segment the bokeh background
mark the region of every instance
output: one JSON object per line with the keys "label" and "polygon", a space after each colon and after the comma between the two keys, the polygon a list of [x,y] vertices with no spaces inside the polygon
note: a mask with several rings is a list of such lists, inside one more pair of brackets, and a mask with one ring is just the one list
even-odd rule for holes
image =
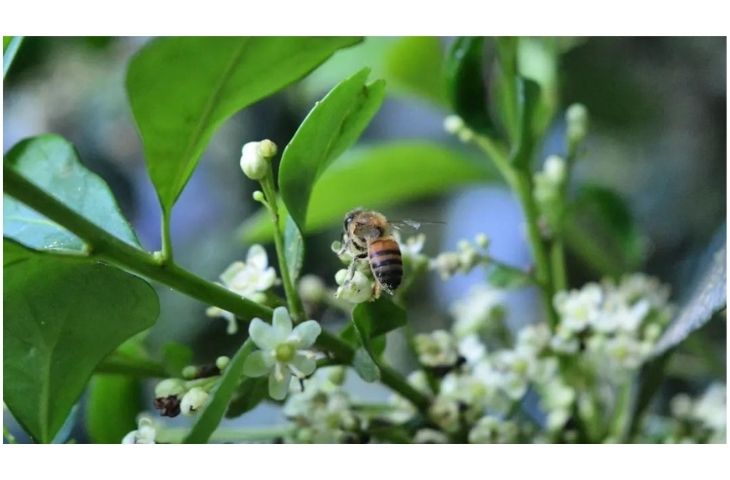
{"label": "bokeh background", "polygon": [[[549,40],[565,51],[555,72],[558,109],[540,156],[563,153],[564,109],[574,101],[587,105],[592,121],[586,152],[577,165],[574,184],[595,184],[615,190],[628,204],[644,252],[632,266],[670,283],[676,304],[686,297],[712,243],[725,242],[726,196],[726,38],[568,38]],[[213,280],[234,260],[246,258],[240,227],[259,207],[250,197],[256,185],[241,174],[238,163],[242,143],[268,137],[283,148],[315,101],[338,81],[365,66],[388,81],[388,98],[359,143],[370,144],[408,139],[427,139],[460,149],[466,148],[442,130],[446,109],[393,78],[393,53],[404,40],[397,38],[368,38],[363,44],[336,55],[308,78],[237,114],[217,132],[175,208],[171,226],[177,258],[185,267]],[[3,152],[25,137],[54,131],[77,146],[83,163],[107,181],[146,249],[159,249],[159,210],[156,195],[147,174],[140,144],[123,86],[127,61],[148,39],[144,38],[88,38],[27,38],[3,85]],[[424,227],[428,255],[454,248],[458,240],[484,231],[492,238],[492,255],[520,267],[529,267],[529,252],[524,240],[520,208],[506,187],[497,182],[383,208],[389,217],[436,221],[444,224]],[[168,289],[158,288],[162,306],[161,317],[146,339],[152,355],[159,355],[166,342],[175,341],[191,346],[200,363],[235,350],[243,335],[226,336],[224,321],[205,317],[206,306]],[[665,396],[674,391],[699,389],[708,378],[725,377],[725,321],[711,323],[684,345],[670,366]],[[483,270],[443,282],[435,276],[421,281],[411,296],[410,322],[417,332],[449,324],[448,305],[485,276]],[[318,274],[331,286],[339,263],[329,248],[340,232],[335,228],[307,237],[304,272]],[[514,327],[541,319],[534,293],[519,290],[508,295],[510,325]],[[569,252],[569,277],[573,287],[598,278],[597,270]],[[278,408],[264,404],[235,422],[256,425],[275,423],[282,418]],[[68,425],[67,433],[80,442],[89,441],[83,425],[83,401]],[[387,395],[383,388],[348,379],[360,396],[377,400]],[[397,335],[389,344],[388,354],[403,370],[409,367]],[[5,411],[4,419],[21,441],[25,438]],[[151,383],[141,401],[142,408],[151,409]],[[421,74],[439,84],[441,74],[425,70]],[[533,57],[534,69],[555,67],[541,65],[538,53]],[[533,39],[528,42],[538,51],[545,40]],[[442,38],[436,44],[445,50],[452,39]]]}

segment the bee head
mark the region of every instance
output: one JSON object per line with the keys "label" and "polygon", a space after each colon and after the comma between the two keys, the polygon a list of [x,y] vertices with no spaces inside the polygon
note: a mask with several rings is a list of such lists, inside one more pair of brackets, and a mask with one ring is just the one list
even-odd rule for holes
{"label": "bee head", "polygon": [[352,222],[355,218],[357,216],[363,212],[363,210],[361,209],[356,209],[347,213],[345,217],[343,227],[345,232],[348,232],[348,228]]}

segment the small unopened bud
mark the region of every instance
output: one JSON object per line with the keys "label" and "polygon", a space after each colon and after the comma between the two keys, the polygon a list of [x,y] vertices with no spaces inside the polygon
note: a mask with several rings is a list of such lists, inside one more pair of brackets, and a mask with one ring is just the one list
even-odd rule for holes
{"label": "small unopened bud", "polygon": [[259,142],[249,142],[244,145],[242,149],[242,155],[240,161],[240,165],[245,175],[253,180],[260,180],[264,178],[270,170],[270,160],[277,153],[277,148],[275,144],[269,140],[264,140]]}
{"label": "small unopened bud", "polygon": [[571,105],[566,112],[567,136],[569,143],[574,144],[582,141],[587,134],[589,125],[588,111],[584,105],[576,103]]}
{"label": "small unopened bud", "polygon": [[263,203],[265,202],[265,197],[262,191],[257,190],[253,192],[252,196],[254,200],[258,202]]}
{"label": "small unopened bud", "polygon": [[192,365],[188,365],[182,370],[182,374],[183,378],[189,379],[193,379],[197,377],[198,373],[198,368]]}
{"label": "small unopened bud", "polygon": [[480,247],[484,249],[488,247],[489,245],[490,240],[488,236],[484,233],[480,233],[476,235],[475,239],[475,243]]}
{"label": "small unopened bud", "polygon": [[222,372],[227,367],[230,362],[230,358],[227,356],[219,356],[216,360],[215,364],[218,369]]}
{"label": "small unopened bud", "polygon": [[561,184],[565,178],[566,165],[564,160],[560,157],[556,155],[551,155],[545,160],[544,169],[545,178],[552,184]]}
{"label": "small unopened bud", "polygon": [[175,396],[179,395],[185,391],[185,387],[184,382],[180,379],[174,378],[171,378],[160,381],[156,386],[155,389],[155,398],[162,398],[170,396]]}
{"label": "small unopened bud", "polygon": [[206,391],[199,387],[194,387],[187,392],[183,397],[180,404],[180,410],[184,415],[188,415],[200,409],[204,405],[207,400],[209,395]]}
{"label": "small unopened bud", "polygon": [[448,115],[444,120],[443,124],[445,131],[451,134],[456,134],[464,128],[464,122],[462,118],[457,115]]}
{"label": "small unopened bud", "polygon": [[346,375],[346,371],[344,367],[336,366],[329,369],[328,376],[328,380],[335,385],[341,386],[344,383]]}
{"label": "small unopened bud", "polygon": [[305,275],[301,278],[298,291],[301,298],[304,302],[315,303],[321,301],[326,294],[326,288],[323,281],[318,276],[309,274],[311,275]]}

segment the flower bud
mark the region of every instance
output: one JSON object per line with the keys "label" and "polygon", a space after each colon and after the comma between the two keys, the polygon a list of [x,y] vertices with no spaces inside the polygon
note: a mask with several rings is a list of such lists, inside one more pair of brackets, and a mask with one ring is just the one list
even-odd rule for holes
{"label": "flower bud", "polygon": [[185,390],[184,382],[180,379],[174,378],[170,378],[162,381],[157,384],[155,388],[155,398],[163,398],[171,396],[176,396],[182,394]]}
{"label": "flower bud", "polygon": [[198,410],[204,405],[207,400],[209,395],[206,391],[199,387],[194,387],[187,392],[183,397],[180,406],[181,412],[185,415],[189,415]]}
{"label": "flower bud", "polygon": [[587,134],[588,128],[588,111],[584,105],[577,103],[571,105],[567,110],[566,114],[567,130],[567,136],[569,143],[574,144],[583,140]]}
{"label": "flower bud", "polygon": [[320,302],[326,294],[326,288],[323,281],[318,276],[309,274],[310,275],[305,275],[300,279],[298,291],[301,298],[304,302],[315,303]]}
{"label": "flower bud", "polygon": [[222,372],[227,367],[230,362],[230,358],[227,356],[219,356],[216,360],[215,364],[218,369]]}
{"label": "flower bud", "polygon": [[371,299],[372,295],[372,284],[365,274],[359,271],[355,271],[354,275],[347,282],[347,270],[339,270],[336,275],[336,281],[340,285],[335,295],[337,298],[341,298],[351,303],[361,303]]}
{"label": "flower bud", "polygon": [[263,203],[265,202],[265,197],[262,191],[258,190],[257,190],[253,192],[252,196],[254,200],[258,202]]}
{"label": "flower bud", "polygon": [[480,233],[476,235],[475,239],[475,243],[480,247],[484,249],[488,247],[490,242],[490,241],[489,237],[485,234],[484,233]]}
{"label": "flower bud", "polygon": [[198,373],[198,369],[197,367],[192,365],[187,365],[189,366],[184,367],[182,371],[182,374],[183,378],[188,379],[193,379],[197,377]]}
{"label": "flower bud", "polygon": [[249,142],[244,145],[242,149],[242,155],[240,161],[240,165],[245,175],[253,180],[260,180],[264,178],[270,170],[270,160],[276,154],[277,148],[275,144],[269,140],[264,140],[259,142]]}
{"label": "flower bud", "polygon": [[556,155],[551,155],[546,159],[543,167],[545,179],[555,185],[561,184],[565,178],[566,167],[565,162],[562,158]]}
{"label": "flower bud", "polygon": [[462,118],[457,115],[448,115],[444,120],[443,124],[445,131],[451,134],[456,134],[461,131],[464,127],[464,122]]}
{"label": "flower bud", "polygon": [[328,380],[335,385],[341,386],[345,382],[346,371],[344,367],[336,366],[329,369],[328,376]]}

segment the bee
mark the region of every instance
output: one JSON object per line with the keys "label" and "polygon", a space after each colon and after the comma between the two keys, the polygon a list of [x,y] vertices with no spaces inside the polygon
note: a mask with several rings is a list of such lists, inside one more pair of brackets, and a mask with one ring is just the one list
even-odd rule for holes
{"label": "bee", "polygon": [[348,251],[354,256],[353,261],[350,265],[348,279],[354,275],[356,262],[367,260],[375,280],[374,298],[378,298],[382,289],[391,294],[399,287],[403,278],[403,265],[401,251],[398,243],[393,234],[393,226],[380,212],[356,209],[347,213],[344,220],[343,246],[339,253],[340,255]]}

